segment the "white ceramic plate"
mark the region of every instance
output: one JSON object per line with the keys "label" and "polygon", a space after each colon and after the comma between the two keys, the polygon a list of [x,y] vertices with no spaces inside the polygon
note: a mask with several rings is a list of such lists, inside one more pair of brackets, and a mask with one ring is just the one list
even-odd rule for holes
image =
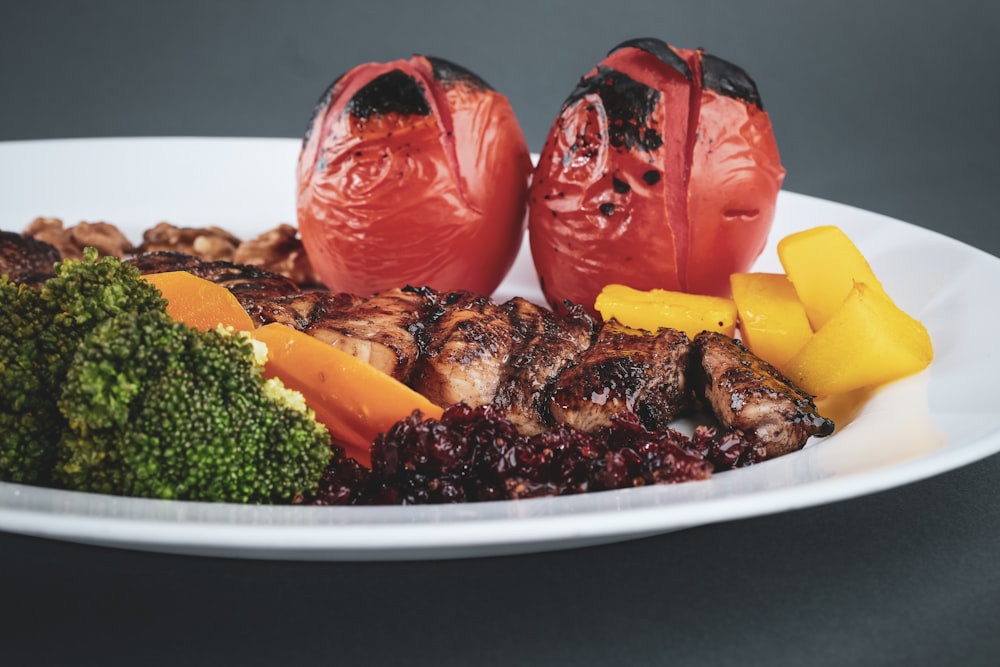
{"label": "white ceramic plate", "polygon": [[[1000,320],[997,310],[982,308],[1000,282],[1000,260],[961,243],[917,227],[865,211],[783,191],[771,240],[758,265],[759,270],[779,271],[773,242],[791,231],[822,224],[838,224],[861,247],[895,301],[928,326],[937,352],[931,369],[879,391],[835,436],[813,442],[800,452],[740,470],[718,474],[711,481],[556,498],[427,507],[353,507],[337,508],[246,506],[120,498],[0,483],[0,530],[77,542],[177,553],[262,558],[315,559],[418,559],[521,553],[616,541],[704,524],[811,506],[891,488],[967,464],[1000,450],[1000,417],[993,388],[1000,364],[994,339]],[[168,139],[59,140],[0,144],[0,225],[18,232],[37,215],[61,217],[68,223],[103,220],[118,224],[137,239],[141,231],[164,219],[183,226],[219,225],[246,236],[294,218],[294,168],[299,142],[285,139]],[[529,257],[524,251],[498,296],[539,295]]]}

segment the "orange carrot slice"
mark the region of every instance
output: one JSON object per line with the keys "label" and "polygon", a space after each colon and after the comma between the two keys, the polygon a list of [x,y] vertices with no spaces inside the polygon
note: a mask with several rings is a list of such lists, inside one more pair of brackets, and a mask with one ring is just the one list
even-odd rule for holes
{"label": "orange carrot slice", "polygon": [[222,286],[184,271],[174,271],[161,273],[144,275],[143,278],[157,287],[168,302],[167,311],[174,319],[203,330],[214,329],[221,325],[240,331],[248,331],[254,329],[254,322],[236,298],[229,290]]}
{"label": "orange carrot slice", "polygon": [[370,445],[379,433],[387,432],[393,424],[419,409],[425,418],[440,418],[443,410],[404,384],[367,363],[320,340],[280,323],[270,323],[250,332],[253,338],[266,344],[268,351],[264,372],[265,377],[278,377],[288,387],[302,393],[308,405],[316,412],[317,420],[326,425],[334,439],[344,446],[348,454],[364,465],[370,466]]}

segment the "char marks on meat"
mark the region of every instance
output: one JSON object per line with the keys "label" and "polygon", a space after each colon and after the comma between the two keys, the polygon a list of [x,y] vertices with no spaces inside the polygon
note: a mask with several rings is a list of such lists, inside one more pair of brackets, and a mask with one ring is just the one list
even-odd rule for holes
{"label": "char marks on meat", "polygon": [[[290,227],[261,237],[254,266],[171,251],[144,252],[124,259],[145,274],[184,270],[228,288],[258,325],[279,321],[366,361],[445,407],[450,406],[462,433],[471,434],[479,420],[501,431],[474,459],[496,455],[496,470],[515,471],[499,485],[499,477],[474,493],[478,499],[572,492],[593,488],[610,488],[708,475],[702,463],[725,470],[801,449],[810,437],[831,435],[835,424],[819,414],[812,398],[733,338],[705,331],[690,340],[683,332],[665,328],[652,333],[628,328],[615,321],[596,323],[578,306],[561,315],[518,297],[497,305],[490,298],[465,292],[439,293],[424,287],[406,287],[363,296],[304,288],[286,275],[305,274],[300,262],[282,262],[282,254],[298,242]],[[37,219],[31,230],[54,235],[60,247],[26,234],[0,233],[0,271],[14,281],[39,286],[54,273],[55,263],[72,255],[84,234],[107,239],[105,254],[120,255],[130,250],[101,224],[81,224],[66,231],[59,220]],[[717,425],[699,424],[690,443],[673,450],[684,438],[669,429],[671,422],[699,406],[713,411]],[[595,477],[577,477],[567,469],[551,479],[537,466],[570,444],[581,449],[556,465],[590,470]],[[641,427],[648,432],[639,439],[641,452],[632,452],[632,445],[603,453],[601,441]],[[636,456],[667,463],[655,470],[636,467]],[[531,446],[496,448],[516,437]],[[426,430],[446,437],[441,423]],[[281,268],[281,274],[260,267],[264,263]],[[577,461],[575,455],[598,458]]]}
{"label": "char marks on meat", "polygon": [[299,292],[299,286],[288,278],[254,266],[237,264],[227,261],[205,261],[184,253],[169,251],[146,252],[125,260],[138,267],[143,274],[161,273],[171,271],[185,271],[221,285],[230,290],[245,309],[252,312],[255,303]]}
{"label": "char marks on meat", "polygon": [[810,436],[827,436],[834,431],[834,422],[819,415],[812,397],[798,389],[774,367],[754,355],[738,341],[714,332],[703,332],[695,337],[692,343],[691,380],[707,402],[718,420],[724,427],[741,431],[761,444],[763,458],[773,458],[802,448]]}
{"label": "char marks on meat", "polygon": [[[330,306],[343,304],[329,302],[304,330],[308,334],[367,362],[404,383],[409,382],[420,353],[417,332],[422,325],[425,312],[431,303],[426,293],[411,289],[391,289],[357,301],[348,307],[338,309]],[[346,302],[349,297],[345,296],[332,300]]]}
{"label": "char marks on meat", "polygon": [[673,329],[660,329],[654,333],[628,328],[612,320],[603,325],[594,342],[575,362],[560,374],[551,396],[551,409],[554,420],[588,432],[609,426],[617,415],[624,412],[635,414],[646,429],[664,429],[689,407],[689,394],[685,379],[688,362],[690,342],[684,333]]}
{"label": "char marks on meat", "polygon": [[516,297],[500,305],[501,312],[509,319],[517,334],[518,344],[504,368],[493,403],[505,411],[507,416],[523,435],[533,435],[544,431],[554,423],[548,401],[555,382],[564,368],[588,348],[595,333],[595,324],[581,307],[570,309],[567,316],[562,317],[523,298]]}
{"label": "char marks on meat", "polygon": [[496,395],[504,369],[519,341],[520,336],[502,309],[489,298],[465,292],[452,292],[439,295],[433,307],[429,310],[422,335],[425,339],[421,356],[411,380],[413,388],[437,405],[446,406],[463,401],[473,407],[490,403]]}
{"label": "char marks on meat", "polygon": [[365,298],[342,292],[331,292],[319,291],[306,291],[274,298],[256,300],[249,314],[258,326],[275,322],[283,324],[304,332],[310,329],[313,324],[350,309],[363,302]]}
{"label": "char marks on meat", "polygon": [[54,265],[61,259],[58,250],[51,244],[34,238],[11,232],[0,231],[0,275],[8,275],[12,282],[38,286],[46,279],[54,274]]}
{"label": "char marks on meat", "polygon": [[288,279],[257,268],[225,262],[205,262],[182,253],[158,252],[130,259],[145,273],[184,269],[230,288],[257,323],[283,322],[367,361],[443,406],[463,402],[472,407],[491,404],[502,410],[520,433],[530,437],[561,423],[588,433],[607,428],[623,414],[633,414],[647,430],[662,430],[698,402],[711,409],[723,430],[712,437],[726,445],[733,435],[755,451],[740,461],[767,459],[800,449],[810,437],[830,435],[835,425],[818,413],[813,399],[733,338],[705,331],[691,340],[678,330],[661,329],[654,333],[631,329],[613,320],[598,326],[581,311],[564,317],[519,298],[498,305],[489,298],[463,292],[438,293],[426,288],[401,288],[365,297],[322,291],[301,290]]}

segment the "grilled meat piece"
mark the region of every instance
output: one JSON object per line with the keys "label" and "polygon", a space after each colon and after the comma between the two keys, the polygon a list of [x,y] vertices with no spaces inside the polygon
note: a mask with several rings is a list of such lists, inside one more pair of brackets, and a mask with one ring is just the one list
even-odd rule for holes
{"label": "grilled meat piece", "polygon": [[315,322],[348,311],[366,300],[362,297],[342,292],[333,292],[316,290],[299,292],[270,299],[255,300],[248,312],[258,326],[274,322],[281,323],[304,332],[308,330]]}
{"label": "grilled meat piece", "polygon": [[503,410],[521,434],[529,436],[545,431],[553,422],[548,400],[553,385],[560,372],[574,359],[589,347],[595,330],[594,323],[582,308],[571,309],[566,317],[557,316],[550,310],[518,297],[501,304],[500,309],[507,316],[517,332],[519,343],[509,361],[505,364],[493,403]]}
{"label": "grilled meat piece", "polygon": [[236,264],[228,261],[204,261],[185,253],[169,251],[160,251],[149,253],[143,253],[125,260],[135,265],[145,274],[159,273],[171,271],[185,271],[221,285],[230,290],[245,309],[251,312],[256,302],[299,292],[300,288],[289,279],[256,267]]}
{"label": "grilled meat piece", "polygon": [[190,271],[203,263],[195,256],[177,251],[156,251],[140,253],[126,259],[125,261],[134,265],[144,274],[150,274],[177,271]]}
{"label": "grilled meat piece", "polygon": [[12,232],[0,232],[0,275],[8,275],[12,282],[39,285],[46,279],[54,275],[54,265],[61,259],[57,248],[47,242]]}
{"label": "grilled meat piece", "polygon": [[690,342],[684,333],[673,329],[661,329],[655,333],[628,328],[612,319],[603,325],[594,343],[570,366],[560,374],[551,396],[550,408],[554,420],[588,432],[609,426],[616,415],[625,412],[634,413],[645,427],[651,430],[662,429],[689,407],[686,379]]}
{"label": "grilled meat piece", "polygon": [[495,397],[505,365],[518,342],[518,334],[504,312],[489,298],[465,292],[453,292],[440,295],[428,312],[420,338],[422,354],[411,380],[412,387],[438,405],[447,406],[463,401],[472,407],[490,403]]}
{"label": "grilled meat piece", "polygon": [[409,381],[420,353],[417,335],[423,324],[425,313],[433,301],[425,291],[403,288],[381,292],[338,311],[334,309],[335,302],[328,302],[325,309],[308,324],[304,330],[308,334],[367,362],[404,383]]}
{"label": "grilled meat piece", "polygon": [[834,422],[819,415],[812,397],[798,389],[774,367],[754,355],[739,342],[721,334],[703,331],[692,340],[691,380],[697,391],[703,395],[718,420],[724,427],[739,430],[762,445],[762,458],[773,458],[802,448],[810,436],[827,436],[834,431]]}

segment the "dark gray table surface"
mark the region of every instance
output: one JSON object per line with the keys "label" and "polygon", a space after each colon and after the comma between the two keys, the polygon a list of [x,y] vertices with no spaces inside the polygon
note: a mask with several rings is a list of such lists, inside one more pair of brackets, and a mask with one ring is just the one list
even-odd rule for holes
{"label": "dark gray table surface", "polygon": [[[1000,457],[996,457],[905,487],[820,507],[710,526],[620,544],[536,555],[413,563],[299,563],[201,559],[88,547],[0,533],[0,662],[7,664],[157,664],[662,665],[932,665],[1000,664]],[[999,255],[998,196],[1000,7],[983,2],[859,1],[545,2],[196,2],[6,2],[0,5],[0,140],[98,136],[300,136],[311,106],[331,79],[355,64],[427,52],[471,68],[511,99],[533,150],[538,150],[557,109],[575,81],[614,45],[632,36],[655,36],[685,47],[702,46],[745,67],[756,79],[773,120],[787,173],[786,189],[844,202],[930,228]],[[17,229],[28,221],[0,220],[0,228]]]}

